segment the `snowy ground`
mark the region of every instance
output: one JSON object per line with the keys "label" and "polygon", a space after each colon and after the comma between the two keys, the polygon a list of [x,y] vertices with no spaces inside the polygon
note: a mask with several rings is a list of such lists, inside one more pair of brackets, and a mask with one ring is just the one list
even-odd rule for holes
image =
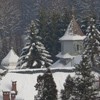
{"label": "snowy ground", "polygon": [[[4,100],[3,99],[2,91],[11,91],[12,83],[12,81],[17,81],[17,89],[18,93],[15,100],[34,100],[34,95],[36,95],[37,91],[36,93],[35,87],[34,87],[37,81],[37,76],[43,74],[41,71],[41,70],[45,71],[47,69],[43,68],[45,69],[26,69],[16,70],[18,71],[14,70],[10,71],[5,75],[0,82],[0,100]],[[61,89],[63,89],[63,84],[65,81],[66,77],[70,74],[72,77],[76,75],[75,74],[74,72],[65,72],[55,71],[54,73],[53,71],[53,76],[57,86],[58,92],[59,95]],[[61,68],[53,68],[51,69],[52,71],[58,69],[56,70],[60,69],[59,70],[61,69],[62,70]],[[94,73],[97,78],[99,75],[98,73],[92,72]],[[68,70],[70,68],[66,69],[68,68],[64,69],[63,67],[63,71],[64,70]],[[40,71],[41,72],[36,72],[36,71]],[[59,98],[58,100],[60,100]],[[16,72],[18,73],[15,73]],[[37,73],[34,73],[35,72]]]}
{"label": "snowy ground", "polygon": [[[17,81],[17,85],[18,95],[16,96],[16,100],[34,100],[34,95],[36,95],[36,92],[34,87],[36,83],[37,79],[37,76],[41,74],[42,74],[44,73],[39,73],[27,74],[23,73],[25,74],[19,73],[9,73],[11,72],[7,73],[8,74],[4,77],[3,78],[0,83],[0,100],[3,100],[2,91],[11,91],[12,80],[13,81]],[[66,76],[69,76],[67,75],[71,74],[71,76],[73,76],[76,74],[73,72],[69,73],[67,72],[68,73],[64,72],[56,72],[52,74],[54,75],[53,76],[57,86],[58,91],[60,91],[63,87],[63,83],[65,82]],[[27,70],[30,71],[31,73],[31,70]]]}

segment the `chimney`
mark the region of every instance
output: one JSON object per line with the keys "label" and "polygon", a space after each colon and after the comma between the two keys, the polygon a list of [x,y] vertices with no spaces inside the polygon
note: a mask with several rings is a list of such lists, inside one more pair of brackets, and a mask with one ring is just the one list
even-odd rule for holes
{"label": "chimney", "polygon": [[17,94],[17,83],[16,85],[17,81],[12,81],[12,91],[15,91],[16,96]]}
{"label": "chimney", "polygon": [[3,91],[3,100],[10,100],[10,92],[8,91]]}
{"label": "chimney", "polygon": [[16,94],[15,93],[11,93],[11,100],[15,100]]}

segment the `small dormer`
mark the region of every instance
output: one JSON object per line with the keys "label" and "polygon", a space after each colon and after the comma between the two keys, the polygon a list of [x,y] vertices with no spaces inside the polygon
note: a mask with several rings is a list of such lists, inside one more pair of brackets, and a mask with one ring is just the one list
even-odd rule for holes
{"label": "small dormer", "polygon": [[61,54],[64,55],[67,53],[69,53],[71,55],[77,55],[82,53],[83,49],[83,41],[85,37],[80,28],[77,22],[76,21],[74,15],[69,25],[68,26],[67,30],[63,36],[59,39],[61,43]]}

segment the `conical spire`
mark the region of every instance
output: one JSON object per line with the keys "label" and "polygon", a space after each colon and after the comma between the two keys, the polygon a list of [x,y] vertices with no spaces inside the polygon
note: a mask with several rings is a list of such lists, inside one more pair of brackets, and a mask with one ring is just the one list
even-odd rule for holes
{"label": "conical spire", "polygon": [[71,40],[75,39],[73,40],[81,39],[84,35],[79,26],[76,20],[75,21],[75,17],[76,16],[72,15],[72,19],[69,25],[68,26],[67,30],[64,35],[64,36],[59,39],[62,40],[66,40],[71,39],[69,40],[73,39]]}
{"label": "conical spire", "polygon": [[19,58],[15,52],[14,51],[12,47],[11,48],[11,49],[5,58],[2,60],[1,65],[7,69],[15,69],[17,62]]}
{"label": "conical spire", "polygon": [[72,18],[71,22],[73,34],[78,34],[76,35],[84,36],[84,35],[79,26],[76,20],[75,21],[75,17],[76,16],[72,15]]}

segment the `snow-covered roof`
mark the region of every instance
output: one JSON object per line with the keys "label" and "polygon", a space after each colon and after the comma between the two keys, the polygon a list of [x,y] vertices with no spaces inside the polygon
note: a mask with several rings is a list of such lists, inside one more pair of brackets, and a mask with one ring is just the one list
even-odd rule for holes
{"label": "snow-covered roof", "polygon": [[2,60],[1,65],[6,68],[9,69],[14,69],[16,66],[16,64],[19,58],[15,52],[14,51],[12,47],[11,49],[5,58]]}
{"label": "snow-covered roof", "polygon": [[64,64],[59,60],[54,63],[54,65],[53,63],[51,67],[54,68],[60,67],[61,68],[65,68],[65,67],[69,69],[74,69],[75,67],[74,66],[75,64],[79,64],[82,58],[81,59],[81,55],[76,55],[78,56],[73,57],[72,61],[71,59],[69,63],[65,64]]}
{"label": "snow-covered roof", "polygon": [[[2,91],[11,91],[12,80],[13,81],[17,81],[17,88],[18,94],[16,96],[16,100],[34,100],[34,95],[38,94],[36,93],[38,92],[34,89],[36,88],[34,87],[37,81],[37,76],[42,74],[44,73],[42,73],[26,74],[28,73],[24,74],[16,73],[7,73],[5,77],[3,77],[3,78],[0,82],[0,100],[3,100],[3,96]],[[53,73],[53,76],[57,86],[58,91],[60,94],[60,90],[63,88],[63,84],[65,81],[66,77],[70,74],[72,76],[76,75],[75,74],[74,72],[67,73],[61,72],[57,72]],[[30,72],[31,73],[31,69]]]}
{"label": "snow-covered roof", "polygon": [[6,70],[0,69],[0,74],[4,73],[5,71]]}
{"label": "snow-covered roof", "polygon": [[[2,91],[9,91],[11,92],[12,85],[12,81],[17,81],[17,88],[18,94],[17,92],[16,99],[14,100],[34,100],[34,96],[37,94],[37,90],[36,92],[34,85],[35,86],[37,82],[37,77],[38,75],[42,75],[44,73],[35,73],[31,74],[25,73],[24,74],[20,73],[14,73],[8,72],[10,73],[7,73],[5,77],[4,76],[0,82],[0,100],[3,100],[3,95]],[[65,81],[66,77],[70,74],[73,78],[75,76],[75,72],[56,72],[52,74],[54,75],[53,76],[57,86],[58,92],[59,95],[60,94],[60,90],[63,89],[63,85]],[[94,72],[95,75],[98,79],[99,74]],[[32,68],[31,71],[29,68],[29,72],[31,73],[33,72]],[[21,71],[26,71],[25,69]],[[57,96],[59,97],[60,95]]]}
{"label": "snow-covered roof", "polygon": [[82,36],[76,35],[72,36],[68,34],[65,34],[64,36],[59,39],[60,40],[84,40],[86,36]]}
{"label": "snow-covered roof", "polygon": [[73,17],[68,27],[66,32],[65,32],[64,36],[63,36],[58,40],[83,40],[85,37],[80,28],[74,17]]}
{"label": "snow-covered roof", "polygon": [[56,57],[61,58],[70,58],[71,59],[75,57],[75,56],[70,55],[69,53],[63,54],[60,52],[60,53],[56,55]]}

